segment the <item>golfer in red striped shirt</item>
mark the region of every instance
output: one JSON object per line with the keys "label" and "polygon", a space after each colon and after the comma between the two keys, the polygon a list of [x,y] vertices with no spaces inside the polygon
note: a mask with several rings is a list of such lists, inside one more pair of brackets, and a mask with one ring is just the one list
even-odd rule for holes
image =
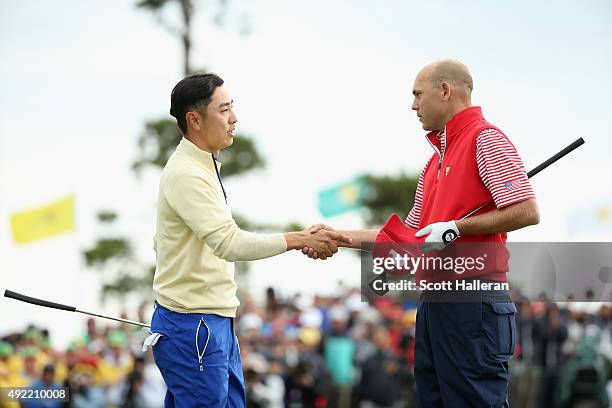
{"label": "golfer in red striped shirt", "polygon": [[[415,236],[424,238],[423,250],[441,250],[447,245],[442,236],[449,235],[457,236],[456,243],[465,242],[505,245],[507,232],[539,223],[539,213],[534,194],[521,160],[514,146],[501,130],[484,119],[481,108],[471,104],[473,80],[466,66],[455,60],[441,60],[428,65],[419,72],[413,86],[413,106],[434,152],[420,175],[413,208],[404,223],[416,231]],[[516,309],[507,291],[497,291],[494,299],[480,293],[477,301],[447,302],[434,301],[434,294],[424,292],[418,305],[415,348],[415,375],[419,400],[424,407],[508,407],[508,362],[514,352],[516,335],[515,317]],[[362,243],[375,242],[379,230],[359,230],[355,231],[338,231],[353,239],[351,247],[360,248]],[[494,282],[506,282],[507,264],[486,269],[481,275],[474,274],[468,278]],[[482,206],[475,214],[463,219],[466,214]],[[305,248],[304,253],[316,257],[314,251]],[[418,270],[416,280],[420,279]]]}

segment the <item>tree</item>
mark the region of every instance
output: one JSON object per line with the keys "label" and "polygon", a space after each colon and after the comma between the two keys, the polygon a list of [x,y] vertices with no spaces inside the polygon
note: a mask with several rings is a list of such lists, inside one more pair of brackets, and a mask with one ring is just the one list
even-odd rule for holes
{"label": "tree", "polygon": [[[153,13],[156,17],[158,23],[170,32],[170,33],[179,37],[183,48],[184,74],[185,76],[193,72],[191,64],[192,38],[192,21],[195,13],[194,0],[142,0],[137,3],[138,7]],[[181,20],[181,26],[177,26],[170,23],[163,17],[162,12],[165,7],[172,3],[178,4],[180,10]],[[214,23],[220,26],[223,24],[224,17],[228,7],[228,0],[218,0],[216,13],[213,19]]]}
{"label": "tree", "polygon": [[[178,128],[174,119],[163,118],[158,120],[150,121],[145,124],[145,128],[138,140],[139,156],[131,166],[137,173],[146,165],[163,168],[172,153],[182,138],[182,134]],[[257,150],[252,139],[244,136],[236,135],[231,148],[222,153],[223,171],[224,179],[245,173],[256,168],[263,168],[266,163]]]}
{"label": "tree", "polygon": [[395,212],[402,216],[407,215],[414,203],[414,196],[416,191],[418,180],[418,175],[408,175],[403,172],[396,176],[367,176],[366,180],[372,192],[364,199],[364,205],[367,210],[364,215],[364,221],[368,227],[379,227],[383,225],[391,214]]}
{"label": "tree", "polygon": [[[83,254],[87,266],[99,270],[102,274],[104,280],[101,293],[101,301],[103,302],[110,296],[117,298],[122,306],[125,307],[127,295],[131,292],[137,290],[148,296],[152,294],[151,285],[143,288],[141,283],[152,280],[152,268],[139,263],[132,251],[132,246],[127,238],[114,236],[110,234],[102,238],[98,239],[92,248],[84,250]],[[98,223],[109,227],[116,222],[118,215],[111,211],[102,211],[97,214]]]}
{"label": "tree", "polygon": [[[192,40],[192,22],[196,10],[193,0],[140,0],[136,6],[152,13],[156,16],[158,22],[172,34],[179,36],[183,48],[184,64],[184,76],[194,73],[191,62]],[[182,136],[174,120],[169,118],[163,118],[147,122],[138,142],[140,149],[140,157],[136,159],[132,167],[137,171],[147,164],[163,167]],[[232,149],[223,153],[223,174],[225,178],[241,174],[253,169],[264,166],[264,162],[257,150],[251,138],[238,133],[234,138]],[[172,3],[178,4],[182,18],[180,27],[173,25],[163,18],[162,12],[164,8]],[[216,25],[222,25],[228,6],[228,0],[218,0],[214,20]],[[206,68],[199,70],[205,72]]]}

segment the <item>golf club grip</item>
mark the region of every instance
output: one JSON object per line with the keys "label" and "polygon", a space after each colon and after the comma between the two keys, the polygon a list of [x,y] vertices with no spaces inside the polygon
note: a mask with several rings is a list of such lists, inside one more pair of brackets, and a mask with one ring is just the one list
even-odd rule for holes
{"label": "golf club grip", "polygon": [[539,165],[527,173],[528,178],[532,177],[550,165],[580,146],[585,143],[584,138],[580,138],[575,141]]}
{"label": "golf club grip", "polygon": [[[527,173],[527,177],[530,178],[537,174],[544,169],[580,146],[585,143],[584,139],[581,137],[542,163],[531,170]],[[477,212],[486,206],[495,202],[492,200],[471,211],[459,219],[463,220],[468,217]]]}
{"label": "golf club grip", "polygon": [[76,310],[75,306],[70,306],[52,302],[20,294],[9,290],[5,290],[4,296],[10,298],[37,305],[52,308],[68,311],[75,312]]}

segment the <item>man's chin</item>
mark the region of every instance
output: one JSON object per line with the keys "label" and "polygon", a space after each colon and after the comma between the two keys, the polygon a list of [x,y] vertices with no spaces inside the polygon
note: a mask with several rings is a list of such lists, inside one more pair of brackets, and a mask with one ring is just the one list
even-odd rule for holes
{"label": "man's chin", "polygon": [[427,125],[423,124],[422,127],[426,132],[439,131],[436,126]]}

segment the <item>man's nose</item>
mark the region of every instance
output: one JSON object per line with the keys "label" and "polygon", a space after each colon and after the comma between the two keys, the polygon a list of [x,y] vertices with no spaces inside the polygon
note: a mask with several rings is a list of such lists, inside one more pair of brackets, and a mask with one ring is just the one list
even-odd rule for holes
{"label": "man's nose", "polygon": [[417,111],[419,107],[418,106],[416,99],[414,99],[412,104],[411,109]]}
{"label": "man's nose", "polygon": [[236,114],[232,111],[231,111],[229,119],[229,123],[231,124],[235,124],[238,120]]}

